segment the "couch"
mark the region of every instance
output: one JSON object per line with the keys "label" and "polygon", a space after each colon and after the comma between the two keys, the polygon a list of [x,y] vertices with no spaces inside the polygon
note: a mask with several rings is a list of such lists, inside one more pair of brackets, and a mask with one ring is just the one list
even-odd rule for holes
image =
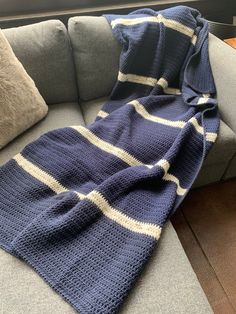
{"label": "couch", "polygon": [[[19,136],[0,151],[0,164],[4,164],[17,153],[27,144],[49,130],[75,124],[88,125],[95,119],[96,115],[107,98],[115,82],[118,70],[120,46],[112,36],[111,31],[104,17],[73,17],[69,21],[67,30],[63,23],[58,20],[52,20],[16,28],[5,29],[4,32],[16,55],[32,78],[49,107],[49,111],[46,117],[30,129]],[[158,247],[120,310],[122,314],[156,313],[212,313],[211,308],[173,228],[172,224],[168,223],[164,231]],[[235,51],[214,36],[210,34],[209,43],[210,59],[217,88],[221,116],[220,133],[217,141],[205,162],[195,184],[196,187],[231,178],[236,176],[236,92],[232,89],[236,87],[236,74],[232,66],[236,59]],[[66,314],[75,313],[74,309],[68,304],[47,285],[28,265],[0,249],[0,308],[2,314],[35,313]]]}

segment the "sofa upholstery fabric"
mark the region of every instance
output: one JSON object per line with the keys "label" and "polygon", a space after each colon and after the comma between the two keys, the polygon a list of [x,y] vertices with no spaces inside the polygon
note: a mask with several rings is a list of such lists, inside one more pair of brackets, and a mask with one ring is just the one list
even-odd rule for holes
{"label": "sofa upholstery fabric", "polygon": [[48,108],[44,100],[40,94],[33,81],[27,73],[22,65],[14,54],[11,47],[0,29],[0,149],[17,136],[43,118],[47,114]]}
{"label": "sofa upholstery fabric", "polygon": [[213,35],[211,35],[211,43],[209,51],[209,55],[213,74],[217,90],[217,93],[219,108],[222,120],[227,123],[230,128],[236,133],[236,66],[236,54],[235,49],[226,44]]}
{"label": "sofa upholstery fabric", "polygon": [[[170,314],[168,313],[181,314],[185,313],[192,314],[210,314],[212,311],[188,260],[182,248],[175,231],[169,222],[164,231],[158,247],[154,252],[152,257],[137,283],[129,295],[125,303],[119,312],[121,314]],[[0,250],[0,299],[1,309],[3,314],[17,314],[21,313],[28,314],[72,314],[76,313],[74,309],[46,284],[28,265],[2,250]]]}
{"label": "sofa upholstery fabric", "polygon": [[[212,45],[215,48],[209,50],[209,54],[211,62],[212,70],[214,76],[217,89],[218,98],[219,106],[221,117],[235,133],[236,131],[236,70],[235,66],[236,62],[236,54],[234,49],[220,40],[216,37],[212,35],[211,37]],[[223,178],[228,179],[236,177],[236,153],[235,153],[228,166],[224,174]],[[236,149],[236,143],[232,146]]]}
{"label": "sofa upholstery fabric", "polygon": [[109,25],[104,17],[74,17],[69,19],[68,30],[70,36],[73,49],[74,58],[76,69],[80,99],[85,100],[89,100],[100,97],[109,95],[117,79],[119,55],[120,55],[121,47],[112,35]]}
{"label": "sofa upholstery fabric", "polygon": [[55,129],[77,124],[80,125],[84,125],[84,121],[82,115],[80,107],[78,103],[63,103],[59,104],[55,104],[48,107],[49,108],[47,116],[42,120],[34,126],[25,132],[10,143],[0,151],[0,165],[5,163],[14,156],[22,150],[26,145],[35,140],[40,136],[46,132]]}
{"label": "sofa upholstery fabric", "polygon": [[70,42],[66,28],[62,22],[58,20],[50,20],[47,21],[25,26],[15,28],[5,29],[3,31],[13,49],[14,52],[34,81],[36,85],[47,104],[70,102],[77,101],[78,96],[77,91],[75,73]]}
{"label": "sofa upholstery fabric", "polygon": [[236,174],[236,154],[235,154],[229,163],[229,164],[226,171],[225,172],[223,178],[224,179],[226,180],[227,179],[235,178]]}

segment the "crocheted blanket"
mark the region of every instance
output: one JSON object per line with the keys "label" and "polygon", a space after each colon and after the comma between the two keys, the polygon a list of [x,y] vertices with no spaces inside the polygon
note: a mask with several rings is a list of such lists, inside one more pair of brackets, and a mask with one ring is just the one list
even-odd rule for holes
{"label": "crocheted blanket", "polygon": [[44,135],[29,145],[0,169],[0,246],[8,252],[25,260],[61,295],[80,313],[113,313],[117,311],[158,242],[164,224],[182,201],[193,183],[209,150],[216,139],[219,122],[215,96],[216,92],[208,57],[208,24],[196,10],[181,6],[157,12],[145,8],[124,16],[110,15],[105,16],[115,37],[123,46],[120,58],[118,78],[108,102],[99,113],[97,120],[88,127],[72,126],[52,131]]}

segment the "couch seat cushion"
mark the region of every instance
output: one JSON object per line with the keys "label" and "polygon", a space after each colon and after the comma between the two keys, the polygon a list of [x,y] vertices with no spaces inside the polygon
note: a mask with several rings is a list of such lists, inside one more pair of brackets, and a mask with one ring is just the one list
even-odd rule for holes
{"label": "couch seat cushion", "polygon": [[98,113],[102,107],[108,99],[108,97],[101,97],[103,98],[99,98],[92,100],[84,102],[81,102],[80,104],[84,119],[86,125],[92,124],[91,123],[95,120]]}
{"label": "couch seat cushion", "polygon": [[63,103],[59,104],[50,105],[48,113],[46,117],[38,123],[19,136],[0,151],[0,166],[6,162],[14,156],[24,148],[29,143],[48,131],[59,128],[71,125],[84,125],[84,122],[79,104],[77,103]]}
{"label": "couch seat cushion", "polygon": [[223,162],[227,163],[229,162],[236,151],[236,134],[230,129],[228,125],[221,120],[220,123],[220,127],[219,134],[217,140],[209,154],[204,164],[205,165],[210,165],[219,163]]}
{"label": "couch seat cushion", "polygon": [[225,173],[223,179],[225,180],[230,179],[236,177],[236,152],[235,154],[230,162],[226,172]]}
{"label": "couch seat cushion", "polygon": [[[184,313],[193,314],[205,314],[212,313],[208,302],[185,254],[171,223],[168,223],[159,244],[135,286],[132,290],[120,312],[122,314],[149,314],[158,313],[167,314],[171,313],[180,314]],[[0,287],[1,305],[2,313],[19,314],[17,313],[34,314],[48,313],[53,314],[71,314],[76,312],[55,292],[27,265],[23,262],[0,249]]]}
{"label": "couch seat cushion", "polygon": [[[236,151],[236,136],[234,132],[222,121],[220,121],[220,129],[218,137],[216,142],[204,163],[204,166],[209,165],[221,163],[227,164],[230,160]],[[102,97],[104,98],[99,98],[91,101],[81,102],[81,107],[86,125],[92,123],[95,119],[98,112],[102,107],[103,105],[108,99],[107,97]]]}

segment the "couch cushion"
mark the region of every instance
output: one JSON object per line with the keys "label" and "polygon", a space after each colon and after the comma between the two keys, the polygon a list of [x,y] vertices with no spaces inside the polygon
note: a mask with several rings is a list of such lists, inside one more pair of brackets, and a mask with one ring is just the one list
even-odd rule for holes
{"label": "couch cushion", "polygon": [[14,54],[7,40],[0,29],[0,149],[17,136],[40,120],[47,114],[48,108],[46,104],[35,85],[33,81],[27,73],[22,65]]}
{"label": "couch cushion", "polygon": [[227,165],[236,151],[236,135],[221,119],[220,124],[220,128],[218,137],[215,144],[214,144],[205,161],[204,165],[209,165],[224,162],[225,162]]}
{"label": "couch cushion", "polygon": [[118,70],[118,65],[121,48],[117,41],[113,37],[110,27],[104,17],[74,17],[69,19],[68,26],[68,30],[73,49],[80,98],[83,100],[89,100],[103,96],[109,95],[116,81]]}
{"label": "couch cushion", "polygon": [[90,101],[82,102],[80,104],[84,119],[86,125],[87,125],[91,124],[95,120],[98,113],[102,107],[108,99],[108,97],[102,97]]}
{"label": "couch cushion", "polygon": [[34,81],[41,94],[48,104],[75,101],[77,101],[77,89],[72,54],[69,39],[66,28],[62,22],[58,20],[52,20],[20,27],[7,29],[3,30],[4,33],[18,58]]}
{"label": "couch cushion", "polygon": [[229,166],[228,166],[226,171],[225,171],[223,179],[230,179],[236,177],[236,153],[235,153],[229,164]]}
{"label": "couch cushion", "polygon": [[236,73],[236,51],[231,47],[215,36],[210,34],[209,41],[209,55],[212,71],[217,89],[218,100],[219,104],[219,108],[222,120],[227,123],[236,134],[236,131]]}
{"label": "couch cushion", "polygon": [[41,121],[18,137],[10,143],[0,151],[0,166],[6,162],[14,156],[24,148],[27,144],[36,139],[41,135],[51,130],[71,125],[84,125],[84,121],[82,115],[79,104],[77,103],[64,103],[60,104],[56,104],[49,106],[48,114],[45,119],[41,120]]}
{"label": "couch cushion", "polygon": [[[121,308],[120,313],[125,314],[149,314],[158,313],[167,314],[172,313],[205,314],[212,313],[208,302],[185,254],[172,225],[169,223],[164,231],[159,246],[155,251],[151,259],[145,268],[141,276],[136,285],[129,295],[123,307]],[[41,314],[39,313],[62,314],[71,314],[76,312],[58,295],[28,266],[23,262],[0,249],[0,282],[1,308],[3,313],[9,313],[13,314],[24,313]]]}
{"label": "couch cushion", "polygon": [[[236,136],[234,132],[222,121],[220,121],[220,129],[218,138],[204,163],[204,166],[222,163],[226,166],[232,157],[235,152],[236,154]],[[85,102],[81,102],[81,110],[82,110],[85,122],[87,125],[93,122],[98,112],[102,108],[103,104],[109,99],[106,97],[105,97]]]}
{"label": "couch cushion", "polygon": [[192,189],[197,188],[213,183],[220,181],[221,181],[228,166],[227,163],[223,162],[219,162],[221,163],[213,164],[209,164],[207,165],[203,164],[203,166],[200,171],[193,185]]}

